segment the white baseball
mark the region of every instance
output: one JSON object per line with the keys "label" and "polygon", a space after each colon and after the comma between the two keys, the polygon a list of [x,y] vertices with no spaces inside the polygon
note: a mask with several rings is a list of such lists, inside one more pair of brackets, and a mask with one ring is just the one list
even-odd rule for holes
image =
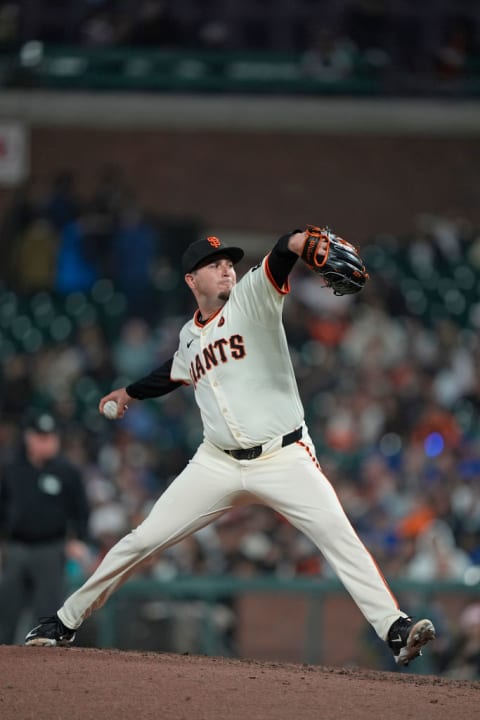
{"label": "white baseball", "polygon": [[105,404],[103,408],[103,413],[106,418],[110,420],[116,419],[118,414],[118,407],[117,403],[113,400],[108,400]]}

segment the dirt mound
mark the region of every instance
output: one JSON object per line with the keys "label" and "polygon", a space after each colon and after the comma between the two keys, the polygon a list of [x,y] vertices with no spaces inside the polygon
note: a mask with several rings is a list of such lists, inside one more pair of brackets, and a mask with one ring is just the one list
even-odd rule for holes
{"label": "dirt mound", "polygon": [[479,717],[480,683],[449,680],[439,677],[304,665],[153,653],[77,648],[31,648],[0,645],[0,717],[5,720],[106,720],[122,718],[144,720],[265,720],[272,718],[279,720],[336,720],[380,717],[384,720],[433,717],[437,720],[450,720],[460,714],[463,720],[475,720]]}

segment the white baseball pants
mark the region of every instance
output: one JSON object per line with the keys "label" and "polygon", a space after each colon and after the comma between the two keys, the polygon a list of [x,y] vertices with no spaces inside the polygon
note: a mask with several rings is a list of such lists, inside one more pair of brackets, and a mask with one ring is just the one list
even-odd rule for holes
{"label": "white baseball pants", "polygon": [[236,460],[206,441],[201,444],[191,461],[160,497],[145,520],[116,544],[107,554],[90,578],[66,600],[58,615],[67,628],[75,629],[96,609],[102,606],[108,598],[136,569],[146,558],[172,545],[211,522],[235,506],[247,502],[269,505],[313,541],[343,583],[361,611],[380,637],[385,640],[391,624],[400,616],[404,616],[373,559],[353,529],[331,485],[322,472],[316,459],[313,445],[304,427],[302,440],[281,449],[281,440],[269,444],[261,456],[252,460]]}

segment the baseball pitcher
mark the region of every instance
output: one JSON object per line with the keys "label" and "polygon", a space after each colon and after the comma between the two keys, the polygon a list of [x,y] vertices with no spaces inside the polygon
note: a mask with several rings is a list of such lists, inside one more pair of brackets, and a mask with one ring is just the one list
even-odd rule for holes
{"label": "baseball pitcher", "polygon": [[226,246],[220,239],[211,236],[191,243],[181,258],[186,282],[199,306],[190,320],[181,328],[176,354],[145,378],[103,396],[98,407],[102,413],[107,402],[109,416],[116,403],[116,417],[123,417],[131,401],[159,397],[183,385],[192,386],[203,422],[204,438],[190,462],[159,498],[146,519],[111,549],[92,576],[64,602],[55,615],[44,618],[26,635],[26,645],[67,645],[73,642],[76,630],[135,570],[141,562],[195,532],[239,504],[260,503],[272,507],[315,543],[380,638],[387,642],[398,664],[405,665],[420,654],[423,646],[435,637],[434,625],[427,619],[414,620],[401,610],[372,557],[355,532],[320,465],[305,420],[282,321],[283,304],[290,290],[289,275],[299,257],[338,295],[361,291],[369,276],[355,247],[327,229],[310,226],[281,236],[268,255],[237,282],[235,266],[244,256],[242,248]]}

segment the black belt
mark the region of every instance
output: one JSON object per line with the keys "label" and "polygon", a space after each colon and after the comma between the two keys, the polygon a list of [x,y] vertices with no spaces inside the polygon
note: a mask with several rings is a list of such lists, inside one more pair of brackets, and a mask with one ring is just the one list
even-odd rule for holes
{"label": "black belt", "polygon": [[[249,448],[244,448],[229,450],[224,450],[224,452],[238,460],[250,460],[258,457],[262,454],[263,448],[262,444]],[[302,437],[302,427],[301,427],[283,436],[281,446],[284,447],[289,445],[301,439]]]}

